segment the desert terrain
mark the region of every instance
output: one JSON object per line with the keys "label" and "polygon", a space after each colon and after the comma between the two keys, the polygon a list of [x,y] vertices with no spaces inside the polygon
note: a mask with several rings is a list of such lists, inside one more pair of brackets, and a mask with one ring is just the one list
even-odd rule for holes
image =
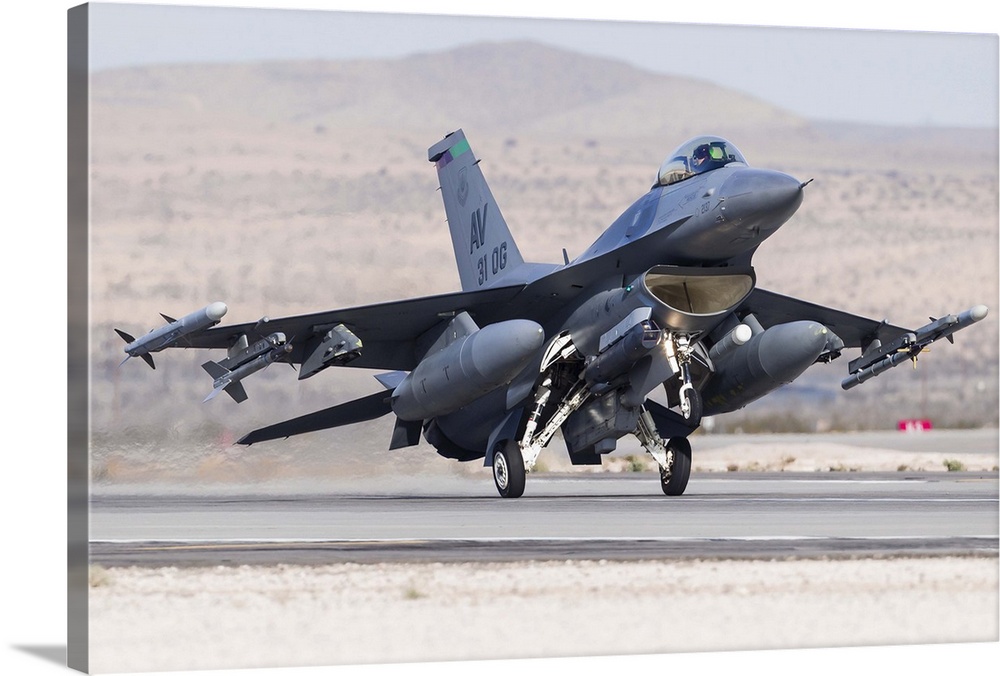
{"label": "desert terrain", "polygon": [[997,568],[995,557],[941,557],[874,560],[805,560],[765,561],[711,560],[619,562],[603,561],[465,564],[402,564],[161,569],[91,569],[91,664],[94,672],[197,669],[495,659],[962,642],[997,641]]}

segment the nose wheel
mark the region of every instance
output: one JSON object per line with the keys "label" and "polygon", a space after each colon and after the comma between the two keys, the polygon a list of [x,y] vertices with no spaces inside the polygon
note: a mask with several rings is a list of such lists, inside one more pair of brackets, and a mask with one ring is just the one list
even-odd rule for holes
{"label": "nose wheel", "polygon": [[688,382],[680,387],[679,396],[681,413],[684,419],[694,427],[696,427],[700,424],[702,416],[703,406],[701,397],[697,390]]}
{"label": "nose wheel", "polygon": [[504,498],[520,498],[525,489],[526,475],[523,457],[516,442],[511,440],[499,443],[495,451],[493,461],[493,475],[496,488],[500,496]]}

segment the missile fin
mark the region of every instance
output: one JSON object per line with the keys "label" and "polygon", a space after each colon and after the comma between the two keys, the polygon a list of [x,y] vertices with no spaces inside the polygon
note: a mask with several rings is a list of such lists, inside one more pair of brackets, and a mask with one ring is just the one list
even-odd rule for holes
{"label": "missile fin", "polygon": [[135,338],[131,335],[119,329],[115,328],[115,332],[127,343],[131,343],[135,341]]}
{"label": "missile fin", "polygon": [[247,400],[248,396],[241,382],[235,381],[224,387],[224,391],[232,397],[237,403],[241,403]]}
{"label": "missile fin", "polygon": [[205,398],[202,403],[205,403],[215,398],[219,392],[221,392],[223,388],[222,386],[213,389]]}
{"label": "missile fin", "polygon": [[[115,331],[126,343],[131,343],[135,341],[134,337],[128,333],[116,328]],[[139,355],[150,367],[155,370],[155,364],[152,357],[149,353],[144,353]],[[130,359],[132,355],[130,354],[120,363],[119,368]]]}
{"label": "missile fin", "polygon": [[202,368],[214,379],[218,379],[227,376],[230,372],[230,371],[217,362],[216,362],[210,360],[202,364]]}

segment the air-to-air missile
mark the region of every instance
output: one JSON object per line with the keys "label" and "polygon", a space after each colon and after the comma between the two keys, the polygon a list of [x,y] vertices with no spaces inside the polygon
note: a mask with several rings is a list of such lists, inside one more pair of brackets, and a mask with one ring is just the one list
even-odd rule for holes
{"label": "air-to-air missile", "polygon": [[946,337],[950,342],[954,342],[953,333],[985,318],[989,309],[984,305],[977,305],[958,315],[949,315],[936,319],[932,318],[931,323],[904,335],[884,347],[876,340],[862,356],[850,363],[849,368],[851,375],[840,383],[844,390],[850,389],[907,360],[915,361],[919,353],[931,343]]}
{"label": "air-to-air missile", "polygon": [[127,344],[124,349],[128,356],[122,363],[133,357],[141,357],[150,367],[155,369],[155,365],[150,354],[175,345],[185,336],[217,324],[228,311],[226,303],[216,301],[179,319],[174,319],[166,315],[160,314],[168,324],[151,331],[137,339],[125,332],[116,328],[116,332]]}
{"label": "air-to-air missile", "polygon": [[209,361],[201,365],[214,379],[213,390],[203,401],[212,400],[219,392],[225,390],[238,404],[246,400],[248,396],[240,381],[281,359],[292,351],[292,344],[286,341],[285,333],[275,332],[250,345],[242,346],[238,343],[227,358],[219,362]]}
{"label": "air-to-air missile", "polygon": [[453,412],[475,398],[508,382],[524,368],[543,344],[544,332],[538,323],[528,320],[508,320],[489,325],[462,336],[456,336],[442,348],[431,352],[392,391],[392,411],[403,421],[423,420]]}

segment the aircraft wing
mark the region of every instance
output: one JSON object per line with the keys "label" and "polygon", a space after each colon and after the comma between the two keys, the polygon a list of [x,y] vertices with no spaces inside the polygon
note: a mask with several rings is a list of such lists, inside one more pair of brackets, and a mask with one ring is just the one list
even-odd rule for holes
{"label": "aircraft wing", "polygon": [[848,363],[849,376],[841,382],[843,389],[850,389],[908,360],[915,360],[918,354],[932,343],[943,338],[954,343],[954,333],[986,317],[988,310],[985,305],[978,305],[956,315],[949,314],[939,318],[932,318],[930,323],[915,329],[907,329],[792,298],[756,288],[739,308],[738,314],[752,313],[764,328],[797,320],[815,320],[831,330],[843,341],[845,347],[858,347],[863,349],[862,355]]}
{"label": "aircraft wing", "polygon": [[309,357],[308,343],[338,325],[343,325],[362,341],[361,355],[346,364],[355,367],[408,371],[414,369],[419,360],[416,350],[418,338],[444,320],[464,311],[484,325],[499,312],[523,289],[523,284],[480,291],[455,293],[271,319],[261,322],[217,326],[184,337],[175,343],[175,347],[227,349],[244,334],[251,340],[278,332],[284,333],[293,348],[286,361],[299,364]]}
{"label": "aircraft wing", "polygon": [[756,288],[751,293],[738,310],[738,314],[752,313],[765,329],[774,325],[803,320],[812,320],[822,324],[831,330],[844,341],[845,347],[866,348],[875,338],[886,344],[908,333],[908,329],[903,328],[820,305]]}

